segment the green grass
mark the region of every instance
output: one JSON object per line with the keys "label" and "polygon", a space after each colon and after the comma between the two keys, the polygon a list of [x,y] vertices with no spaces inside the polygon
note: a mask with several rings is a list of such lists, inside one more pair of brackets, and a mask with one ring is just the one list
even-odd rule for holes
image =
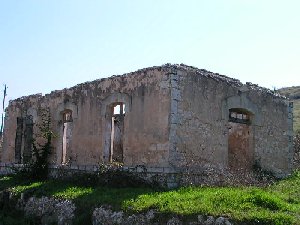
{"label": "green grass", "polygon": [[[145,194],[140,196],[136,199],[133,199],[126,202],[125,205],[137,211],[143,211],[150,208],[155,208],[164,213],[187,215],[196,214],[202,214],[218,216],[223,215],[234,219],[237,221],[246,221],[250,222],[259,221],[263,221],[267,224],[300,224],[300,204],[299,199],[291,202],[292,193],[284,194],[281,189],[275,185],[268,189],[263,189],[252,187],[235,188],[227,187],[216,188],[202,187],[196,187],[182,188],[178,190],[152,194]],[[299,185],[295,191],[294,196],[299,196],[300,190]]]}
{"label": "green grass", "polygon": [[[13,177],[2,177],[0,180],[0,190],[9,189],[18,197],[23,191],[39,197],[44,196],[50,196],[61,199],[68,199],[73,200],[76,206],[76,219],[75,224],[91,224],[91,216],[94,208],[101,205],[111,205],[116,210],[124,209],[123,204],[131,199],[134,199],[143,194],[154,192],[151,188],[114,188],[83,185],[76,184],[77,182],[54,180],[49,180],[41,182],[35,182]],[[8,212],[8,216],[1,215],[1,209],[0,211],[0,225],[1,225],[1,219],[4,220],[14,221],[16,214],[15,212]],[[25,222],[20,217],[15,221],[22,221],[25,225]],[[7,222],[7,224],[16,224],[13,222]]]}
{"label": "green grass", "polygon": [[50,180],[42,182],[19,181],[12,177],[5,177],[0,179],[0,189],[10,188],[16,195],[26,191],[39,196],[43,195],[66,199],[71,199],[75,202],[77,209],[76,213],[77,217],[75,224],[86,224],[90,221],[92,212],[95,207],[105,204],[111,205],[114,210],[123,210],[129,213],[136,212],[141,212],[151,209],[155,209],[164,215],[171,215],[176,214],[187,217],[195,217],[197,214],[229,217],[238,223],[242,221],[254,224],[276,224],[281,225],[295,224],[300,224],[300,171],[289,178],[266,188],[250,187],[186,187],[175,190],[163,191],[160,192],[145,188],[115,188],[75,185],[75,183]]}

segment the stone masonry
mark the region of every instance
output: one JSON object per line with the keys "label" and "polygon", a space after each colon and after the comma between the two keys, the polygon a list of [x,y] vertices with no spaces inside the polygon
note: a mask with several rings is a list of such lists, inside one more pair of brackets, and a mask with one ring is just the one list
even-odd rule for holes
{"label": "stone masonry", "polygon": [[204,70],[184,65],[165,64],[165,65],[143,69],[120,76],[114,76],[80,84],[71,88],[53,92],[45,95],[38,94],[19,98],[10,102],[6,110],[3,145],[0,154],[1,164],[13,163],[18,164],[27,163],[32,158],[30,140],[38,135],[39,130],[37,124],[41,123],[42,110],[50,113],[52,129],[56,136],[52,143],[53,148],[49,162],[54,165],[65,165],[93,167],[102,163],[116,162],[121,163],[126,167],[144,166],[149,171],[160,173],[199,173],[208,168],[235,171],[243,170],[250,171],[255,166],[274,173],[278,177],[284,177],[291,173],[293,152],[292,143],[292,105],[283,97],[272,91],[250,83],[243,84],[238,80]]}

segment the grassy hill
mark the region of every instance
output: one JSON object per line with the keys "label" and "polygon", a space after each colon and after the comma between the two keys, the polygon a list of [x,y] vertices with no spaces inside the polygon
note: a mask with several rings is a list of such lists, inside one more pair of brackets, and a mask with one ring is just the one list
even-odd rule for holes
{"label": "grassy hill", "polygon": [[[300,171],[287,179],[278,182],[265,188],[253,187],[185,187],[174,190],[159,191],[148,188],[116,188],[85,184],[55,180],[49,180],[41,182],[35,182],[27,180],[16,179],[16,177],[0,177],[0,190],[9,189],[14,193],[13,196],[17,196],[25,192],[38,196],[51,196],[60,199],[68,199],[73,201],[76,206],[74,225],[91,224],[91,217],[93,209],[100,205],[110,205],[114,211],[122,210],[130,215],[133,213],[144,212],[149,209],[153,209],[160,214],[159,218],[169,218],[173,215],[177,215],[187,221],[190,219],[195,219],[198,214],[229,217],[236,224],[251,225],[255,224],[268,225],[296,225],[300,224]],[[23,217],[22,213],[15,212],[12,207],[0,212],[0,224],[12,225],[15,224],[27,224]]]}
{"label": "grassy hill", "polygon": [[294,87],[290,87],[282,88],[278,90],[280,94],[284,95],[290,99],[293,103],[294,107],[294,112],[293,110],[294,116],[294,131],[300,131],[300,86],[292,86]]}

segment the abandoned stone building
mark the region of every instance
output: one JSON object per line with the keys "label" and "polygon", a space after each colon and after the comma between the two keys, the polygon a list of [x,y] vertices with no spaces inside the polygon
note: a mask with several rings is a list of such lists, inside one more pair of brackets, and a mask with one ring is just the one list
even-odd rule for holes
{"label": "abandoned stone building", "polygon": [[152,67],[119,76],[114,76],[80,84],[71,88],[53,92],[45,95],[38,94],[24,97],[11,101],[6,110],[3,145],[0,157],[2,165],[11,163],[20,164],[30,161],[32,154],[32,139],[39,132],[37,124],[41,123],[41,111],[48,110],[51,120],[51,127],[55,134],[52,144],[53,148],[49,161],[53,166],[68,165],[72,168],[92,169],[100,163],[113,162],[123,163],[125,167],[131,168],[142,165],[149,171],[159,173],[175,173],[189,170],[195,173],[202,171],[209,167],[232,170],[250,170],[256,165],[282,178],[292,171],[292,105],[283,97],[269,90],[250,83],[243,84],[238,80],[204,70],[184,65],[167,64],[162,66]]}

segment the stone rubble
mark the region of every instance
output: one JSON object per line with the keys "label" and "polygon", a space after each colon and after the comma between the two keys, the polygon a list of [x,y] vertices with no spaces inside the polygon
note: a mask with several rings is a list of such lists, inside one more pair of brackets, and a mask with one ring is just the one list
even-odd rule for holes
{"label": "stone rubble", "polygon": [[54,223],[60,225],[72,225],[72,221],[74,217],[75,205],[71,201],[67,200],[58,200],[53,198],[43,197],[39,198],[33,197],[29,198],[29,199],[25,205],[24,210],[26,218],[27,217],[40,219],[42,225],[52,224]]}
{"label": "stone rubble", "polygon": [[[122,211],[118,212],[114,212],[110,209],[107,209],[103,207],[99,207],[94,210],[92,217],[93,225],[150,225],[155,225],[164,224],[166,223],[161,223],[155,222],[155,214],[156,214],[154,210],[150,210],[143,214],[134,214],[126,217]],[[202,215],[198,215],[197,221],[193,221],[188,223],[190,225],[233,225],[227,218],[223,217],[219,217],[215,219],[213,216],[208,216],[206,217]],[[177,217],[173,217],[167,220],[166,225],[181,225],[186,224],[182,220]]]}
{"label": "stone rubble", "polygon": [[[218,217],[198,215],[194,221],[185,222],[184,219],[176,216],[169,218],[164,218],[162,222],[162,215],[152,209],[151,209],[146,212],[127,215],[122,211],[113,211],[110,206],[100,206],[102,207],[95,208],[92,214],[92,224],[95,225],[182,225],[186,224],[191,225],[233,225],[228,218],[222,217],[223,216]],[[75,217],[75,205],[72,201],[57,199],[46,197],[36,198],[38,197],[31,197],[27,199],[23,198],[10,202],[10,193],[2,191],[0,194],[0,206],[8,205],[14,202],[16,209],[24,212],[25,217],[32,219],[42,225],[54,224],[61,225],[72,225]]]}

